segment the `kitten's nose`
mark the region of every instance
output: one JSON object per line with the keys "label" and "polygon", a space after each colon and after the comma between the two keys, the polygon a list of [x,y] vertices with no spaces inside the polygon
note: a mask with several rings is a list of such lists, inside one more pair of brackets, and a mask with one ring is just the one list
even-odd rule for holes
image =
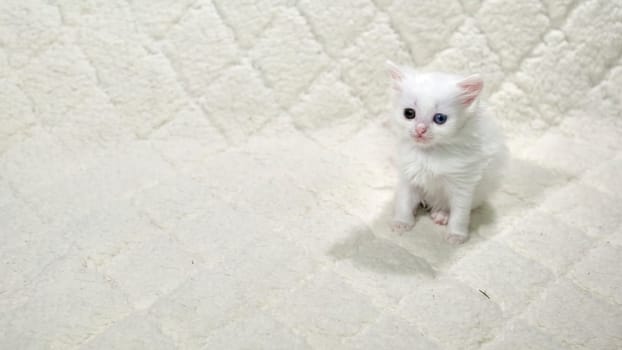
{"label": "kitten's nose", "polygon": [[417,124],[415,128],[415,130],[418,136],[421,136],[425,134],[427,130],[427,126],[423,124]]}

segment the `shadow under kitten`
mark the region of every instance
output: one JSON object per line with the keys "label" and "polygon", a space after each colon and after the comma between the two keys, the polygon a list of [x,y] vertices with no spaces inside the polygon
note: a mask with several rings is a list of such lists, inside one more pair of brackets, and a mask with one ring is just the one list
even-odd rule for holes
{"label": "shadow under kitten", "polygon": [[434,278],[439,271],[445,270],[456,260],[486,240],[512,227],[509,221],[519,216],[522,211],[532,208],[559,185],[560,174],[528,161],[512,157],[508,169],[511,174],[497,192],[480,207],[472,211],[470,226],[471,237],[465,244],[457,246],[446,243],[443,237],[446,227],[433,223],[427,210],[418,207],[414,228],[402,234],[393,233],[389,226],[393,211],[393,202],[386,203],[380,215],[372,221],[368,229],[354,229],[346,240],[335,244],[327,253],[338,261],[346,259],[350,260],[357,266],[380,273],[421,275],[427,277]]}

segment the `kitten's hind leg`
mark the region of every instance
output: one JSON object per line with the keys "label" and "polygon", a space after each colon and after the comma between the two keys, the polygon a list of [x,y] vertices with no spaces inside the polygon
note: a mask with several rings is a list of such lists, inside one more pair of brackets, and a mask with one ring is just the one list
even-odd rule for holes
{"label": "kitten's hind leg", "polygon": [[447,225],[447,224],[449,220],[449,214],[448,212],[444,210],[432,209],[430,213],[430,215],[435,224],[442,225]]}
{"label": "kitten's hind leg", "polygon": [[414,216],[416,212],[416,209],[420,201],[420,196],[412,185],[405,179],[401,177],[398,183],[395,200],[395,210],[393,219],[390,225],[392,231],[402,233],[410,230],[415,225]]}

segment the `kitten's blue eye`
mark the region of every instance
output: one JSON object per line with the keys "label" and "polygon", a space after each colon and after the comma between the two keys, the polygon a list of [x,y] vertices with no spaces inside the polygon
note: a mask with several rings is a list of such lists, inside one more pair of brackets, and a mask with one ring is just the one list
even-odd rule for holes
{"label": "kitten's blue eye", "polygon": [[448,119],[447,115],[440,113],[438,113],[433,116],[433,120],[436,124],[440,125],[444,124],[447,120]]}

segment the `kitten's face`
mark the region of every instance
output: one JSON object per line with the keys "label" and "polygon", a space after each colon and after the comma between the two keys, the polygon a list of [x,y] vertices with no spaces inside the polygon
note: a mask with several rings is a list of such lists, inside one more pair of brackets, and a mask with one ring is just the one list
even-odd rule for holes
{"label": "kitten's face", "polygon": [[476,77],[463,78],[441,73],[422,73],[416,74],[410,70],[392,66],[391,74],[396,92],[394,119],[398,126],[417,147],[426,148],[436,145],[450,143],[460,131],[469,115],[467,109],[477,97],[482,88],[482,80]]}

